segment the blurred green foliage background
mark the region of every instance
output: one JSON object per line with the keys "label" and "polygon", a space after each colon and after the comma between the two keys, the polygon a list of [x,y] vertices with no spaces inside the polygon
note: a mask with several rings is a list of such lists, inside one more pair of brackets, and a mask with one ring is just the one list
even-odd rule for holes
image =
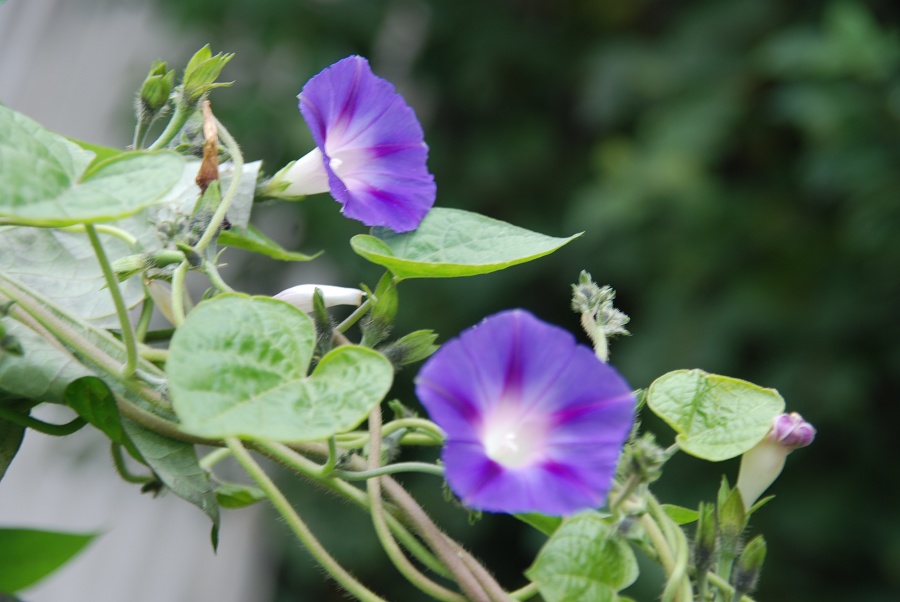
{"label": "blurred green foliage background", "polygon": [[[636,388],[671,369],[697,367],[775,388],[820,431],[815,445],[792,454],[782,479],[770,490],[778,498],[753,518],[752,528],[769,540],[769,554],[757,598],[762,601],[900,600],[900,511],[897,461],[900,377],[900,76],[899,6],[895,1],[641,0],[158,0],[186,34],[211,42],[213,50],[238,53],[223,75],[237,84],[213,94],[214,109],[243,145],[248,159],[262,158],[271,172],[313,147],[293,98],[311,75],[350,53],[369,57],[376,73],[396,83],[423,120],[440,206],[465,208],[558,237],[585,230],[586,235],[551,257],[495,275],[458,281],[403,283],[399,332],[434,327],[446,339],[494,311],[518,305],[577,333],[577,317],[568,310],[569,287],[583,268],[618,290],[619,306],[632,317],[632,337],[613,343],[612,361]],[[468,542],[508,586],[517,586],[541,539],[507,517],[485,517],[477,529],[468,529],[464,512],[443,502],[432,481],[412,484],[452,533]],[[294,496],[320,532],[341,512],[340,531],[322,534],[352,569],[390,599],[417,600],[376,549],[367,517],[300,487]],[[282,242],[305,252],[328,248],[327,266],[343,270],[337,284],[375,283],[379,273],[352,254],[345,241],[362,226],[337,218],[337,204],[317,198],[280,211],[300,212],[306,220],[302,238]],[[691,505],[714,496],[721,473],[735,480],[737,463],[709,466],[687,457],[676,457],[655,489],[664,500]],[[287,538],[277,600],[341,600]],[[251,289],[280,266],[254,264]],[[652,585],[630,592],[638,601],[657,598]],[[673,436],[663,425],[647,420],[666,446]]]}

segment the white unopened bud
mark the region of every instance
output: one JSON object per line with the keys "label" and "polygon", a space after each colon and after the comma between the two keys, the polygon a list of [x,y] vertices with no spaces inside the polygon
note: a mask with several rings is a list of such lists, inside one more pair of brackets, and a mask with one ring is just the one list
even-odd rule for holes
{"label": "white unopened bud", "polygon": [[325,285],[305,284],[292,287],[277,294],[274,298],[287,302],[305,312],[311,312],[313,308],[313,297],[316,289],[320,290],[324,299],[326,307],[330,307],[338,305],[348,305],[359,306],[365,293],[359,289]]}
{"label": "white unopened bud", "polygon": [[797,413],[776,415],[772,430],[758,444],[742,456],[737,485],[746,509],[750,508],[764,491],[775,481],[783,469],[787,455],[795,449],[809,445],[815,439],[816,429]]}

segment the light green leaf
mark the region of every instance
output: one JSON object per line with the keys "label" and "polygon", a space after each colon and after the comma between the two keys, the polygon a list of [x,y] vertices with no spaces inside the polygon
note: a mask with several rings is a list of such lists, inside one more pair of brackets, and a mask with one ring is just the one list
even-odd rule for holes
{"label": "light green leaf", "polygon": [[662,509],[676,524],[680,525],[689,524],[698,520],[699,514],[696,510],[675,505],[669,504],[662,504]]}
{"label": "light green leaf", "polygon": [[310,261],[322,253],[312,255],[306,255],[298,252],[288,251],[266,236],[251,224],[244,232],[234,229],[221,232],[218,238],[219,244],[242,249],[267,256],[281,261]]}
{"label": "light green leaf", "polygon": [[539,258],[554,251],[580,235],[563,238],[550,237],[473,213],[454,209],[435,208],[430,211],[415,231],[399,234],[385,228],[375,228],[372,235],[356,235],[350,241],[354,251],[371,262],[388,268],[398,279],[415,278],[444,278],[485,274]]}
{"label": "light green leaf", "polygon": [[181,173],[183,162],[180,156],[169,152],[130,152],[115,156],[91,166],[94,153],[44,128],[27,117],[0,105],[0,218],[15,224],[54,227],[93,222],[109,221],[131,215],[156,202],[176,183]]}
{"label": "light green leaf", "polygon": [[84,149],[91,152],[95,155],[91,163],[92,166],[111,158],[127,152],[123,150],[99,145],[84,141],[72,138],[69,138],[69,140]]}
{"label": "light green leaf", "polygon": [[64,403],[64,392],[69,383],[81,377],[93,375],[91,371],[79,362],[66,350],[51,343],[29,328],[14,320],[6,320],[6,325],[9,333],[19,339],[23,349],[23,355],[18,357],[7,353],[0,360],[0,388],[13,396],[43,402]]}
{"label": "light green leaf", "polygon": [[649,408],[677,432],[676,441],[682,450],[697,457],[712,461],[721,461],[738,456],[749,450],[767,434],[772,425],[773,418],[784,410],[785,403],[777,391],[760,387],[745,381],[707,373],[700,370],[680,370],[663,375],[651,384],[647,394],[647,403]]}
{"label": "light green leaf", "polygon": [[387,359],[371,349],[350,345],[337,347],[322,358],[311,375],[306,376],[315,345],[316,335],[311,319],[303,312],[284,302],[268,298],[229,294],[202,303],[192,311],[173,337],[166,366],[174,408],[187,432],[210,438],[239,437],[286,441],[318,440],[354,428],[387,393],[392,383],[393,371]]}
{"label": "light green leaf", "polygon": [[224,508],[235,509],[245,507],[253,504],[259,501],[266,499],[266,494],[259,488],[252,486],[226,482],[221,482],[216,487],[215,491],[217,500],[220,506]]}
{"label": "light green leaf", "polygon": [[[114,305],[95,254],[86,235],[82,232],[67,232],[45,228],[0,226],[0,271],[37,291],[60,307],[101,327],[118,328],[119,324]],[[143,289],[138,279],[120,284],[126,306],[133,307],[144,297]],[[120,240],[107,236],[100,236],[107,255],[113,259],[133,252]]]}
{"label": "light green leaf", "polygon": [[555,516],[549,516],[533,513],[519,514],[513,515],[519,520],[533,527],[548,536],[554,533],[562,522],[562,518]]}
{"label": "light green leaf", "polygon": [[76,534],[27,529],[0,529],[0,592],[13,593],[32,585],[44,578],[64,564],[79,552],[94,538],[96,534]]}
{"label": "light green leaf", "polygon": [[617,592],[632,584],[639,574],[638,565],[629,544],[616,534],[603,517],[595,512],[587,512],[575,516],[561,525],[543,547],[532,566],[526,571],[526,575],[538,585],[541,594],[547,602],[613,602],[617,600]]}

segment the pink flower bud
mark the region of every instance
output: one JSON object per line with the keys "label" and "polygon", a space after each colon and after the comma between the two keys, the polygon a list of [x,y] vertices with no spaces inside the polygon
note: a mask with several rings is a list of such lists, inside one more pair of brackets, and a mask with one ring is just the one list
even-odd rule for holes
{"label": "pink flower bud", "polygon": [[780,475],[788,454],[795,449],[809,445],[814,439],[816,432],[815,428],[797,413],[793,412],[789,414],[782,414],[774,418],[772,429],[759,443],[742,456],[737,485],[747,510],[751,507],[759,497],[774,481]]}

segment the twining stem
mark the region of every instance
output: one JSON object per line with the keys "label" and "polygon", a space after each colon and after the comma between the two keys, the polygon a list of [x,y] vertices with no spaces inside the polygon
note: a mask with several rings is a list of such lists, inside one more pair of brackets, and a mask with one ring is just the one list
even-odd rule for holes
{"label": "twining stem", "polygon": [[175,103],[175,110],[170,120],[164,130],[156,140],[146,149],[151,150],[158,150],[166,146],[178,133],[184,126],[194,109],[194,105],[186,105],[180,101]]}
{"label": "twining stem", "polygon": [[176,327],[180,327],[185,319],[185,281],[189,265],[187,260],[178,265],[172,276],[171,301],[172,309],[172,316]]}
{"label": "twining stem", "polygon": [[434,438],[441,443],[445,440],[446,436],[442,429],[429,420],[418,418],[400,418],[386,423],[383,430],[383,436],[386,436],[398,430],[405,429],[414,429],[426,433]]}
{"label": "twining stem", "polygon": [[462,550],[456,542],[451,542],[431,520],[410,494],[395,481],[389,477],[384,477],[382,483],[387,493],[406,514],[407,518],[414,524],[419,534],[450,571],[465,595],[473,602],[497,602],[497,598],[488,594],[482,585],[461,557]]}
{"label": "twining stem", "polygon": [[155,305],[147,289],[146,285],[144,285],[144,290],[145,296],[142,304],[141,313],[135,327],[135,333],[136,339],[140,342],[144,342],[146,338],[153,312],[154,306]]}
{"label": "twining stem", "polygon": [[199,466],[205,471],[209,471],[219,462],[231,455],[231,451],[226,447],[221,447],[210,452],[199,461]]}
{"label": "twining stem", "polygon": [[371,299],[368,298],[344,320],[334,328],[339,333],[343,334],[361,318],[362,318],[369,309],[371,304]]}
{"label": "twining stem", "polygon": [[[253,447],[262,453],[335,493],[342,496],[368,511],[370,507],[367,495],[340,479],[323,478],[321,473],[322,467],[290,448],[282,444],[256,442]],[[390,527],[395,535],[407,550],[411,552],[420,562],[436,573],[448,578],[452,578],[445,567],[424,547],[418,541],[392,513],[388,513],[386,517]]]}
{"label": "twining stem", "polygon": [[[393,537],[387,524],[381,491],[381,479],[377,476],[367,481],[368,495],[373,523],[377,535],[388,556],[398,570],[411,583],[421,591],[438,600],[445,602],[466,602],[464,597],[432,581],[418,570],[405,555]],[[369,473],[375,473],[381,468],[380,463],[382,435],[381,412],[380,406],[376,406],[369,415],[370,448],[368,462]]]}
{"label": "twining stem", "polygon": [[662,601],[691,602],[693,598],[693,593],[687,573],[688,555],[688,547],[686,538],[682,530],[673,523],[653,496],[648,494],[648,512],[642,515],[640,520],[658,555],[665,571],[669,578],[662,596]]}
{"label": "twining stem", "polygon": [[96,230],[93,224],[85,224],[85,229],[101,268],[114,304],[119,321],[126,353],[126,362],[120,373],[126,380],[133,374],[137,366],[138,359],[137,346],[134,329],[122,296],[118,281],[112,269]]}
{"label": "twining stem", "polygon": [[87,423],[80,416],[75,418],[69,422],[64,424],[53,424],[44,422],[29,415],[18,412],[5,405],[0,405],[0,419],[6,420],[48,435],[55,436],[67,436],[81,429]]}
{"label": "twining stem", "polygon": [[[728,583],[726,579],[715,573],[709,571],[708,578],[709,582],[721,592],[727,596],[733,596],[735,589]],[[741,602],[756,602],[753,598],[747,595],[743,595],[741,598]]]}
{"label": "twining stem", "polygon": [[[374,469],[363,471],[334,470],[332,474],[336,477],[346,480],[365,480],[376,477],[404,472],[418,472],[443,477],[444,473],[443,467],[434,464],[423,462],[406,462],[391,464]],[[370,446],[375,444],[370,439]]]}
{"label": "twining stem", "polygon": [[642,479],[640,475],[633,473],[631,473],[624,484],[620,487],[610,496],[609,505],[610,512],[614,514],[618,511],[621,505],[635,490],[641,483]]}
{"label": "twining stem", "polygon": [[367,588],[355,578],[334,559],[315,537],[286,498],[238,439],[228,437],[225,442],[237,461],[264,492],[272,504],[289,526],[300,541],[315,559],[338,583],[362,602],[386,602],[385,600]]}
{"label": "twining stem", "polygon": [[333,473],[337,464],[338,457],[336,437],[330,437],[327,442],[328,448],[328,457],[326,462],[321,469],[321,476],[325,477]]}
{"label": "twining stem", "polygon": [[139,484],[144,484],[153,480],[152,477],[133,474],[128,468],[125,461],[120,444],[113,441],[111,443],[111,454],[115,466],[118,473],[123,480],[130,483]]}
{"label": "twining stem", "polygon": [[[134,247],[138,244],[138,239],[129,233],[117,227],[106,224],[92,224],[98,233],[109,235],[117,238],[123,241],[130,247]],[[85,232],[86,226],[82,224],[75,225],[59,228],[59,230],[67,232]]]}

